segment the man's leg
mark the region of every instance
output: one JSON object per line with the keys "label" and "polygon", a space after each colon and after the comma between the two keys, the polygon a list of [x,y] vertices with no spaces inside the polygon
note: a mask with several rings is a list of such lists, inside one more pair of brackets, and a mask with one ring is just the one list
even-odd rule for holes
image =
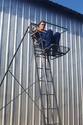
{"label": "man's leg", "polygon": [[53,39],[54,43],[55,44],[59,45],[59,43],[61,34],[58,32],[57,32],[53,35],[54,37],[54,41]]}
{"label": "man's leg", "polygon": [[57,51],[59,48],[59,43],[61,34],[58,32],[56,32],[53,36],[53,44],[56,44],[56,46],[53,46],[52,51],[52,55],[55,56]]}
{"label": "man's leg", "polygon": [[45,43],[45,47],[50,47],[51,44],[53,40],[53,31],[51,30],[47,30],[45,34],[46,35],[45,38],[46,42]]}

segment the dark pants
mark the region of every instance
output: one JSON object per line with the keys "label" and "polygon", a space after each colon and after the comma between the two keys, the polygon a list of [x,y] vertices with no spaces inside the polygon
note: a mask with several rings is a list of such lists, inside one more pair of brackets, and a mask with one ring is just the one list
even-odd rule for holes
{"label": "dark pants", "polygon": [[[60,37],[60,33],[58,32],[57,31],[54,35],[52,30],[48,30],[45,32],[41,32],[40,35],[42,39],[45,39],[41,42],[43,42],[42,45],[43,43],[43,48],[49,47],[51,44],[55,44],[59,45]],[[45,40],[45,41],[44,42],[44,40]]]}

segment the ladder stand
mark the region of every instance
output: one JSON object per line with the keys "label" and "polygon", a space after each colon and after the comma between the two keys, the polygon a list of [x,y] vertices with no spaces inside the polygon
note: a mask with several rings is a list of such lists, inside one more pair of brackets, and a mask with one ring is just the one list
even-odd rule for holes
{"label": "ladder stand", "polygon": [[[59,108],[57,102],[57,98],[55,89],[54,82],[51,69],[51,65],[49,57],[47,54],[43,54],[42,49],[39,48],[37,44],[36,46],[34,43],[35,43],[33,40],[34,53],[35,57],[35,61],[37,74],[38,80],[38,84],[40,92],[41,100],[41,106],[43,117],[43,119],[44,125],[62,125],[61,122],[60,113]],[[41,58],[41,66],[39,62],[39,61]]]}
{"label": "ladder stand", "polygon": [[[50,54],[49,51],[44,53],[42,49],[40,48],[38,44],[35,44],[34,39],[32,39],[33,41],[33,45],[34,53],[36,68],[37,77],[39,92],[40,92],[41,106],[41,125],[62,125],[62,123],[60,115],[60,111],[58,105],[56,92],[53,78],[51,68],[51,62],[52,52],[51,54],[52,46],[50,49]],[[12,73],[10,70],[10,68],[13,62],[14,58],[15,58],[18,51],[28,31],[29,28],[30,30],[30,26],[34,24],[30,24],[30,25],[26,30],[22,39],[21,40],[19,45],[17,49],[10,62],[6,71],[0,84],[0,88],[1,86],[4,82],[4,80],[7,74],[10,73],[19,85],[30,98],[32,99],[29,94],[26,90],[20,83]],[[52,58],[55,59],[64,55],[69,51],[69,48],[66,50],[65,46],[64,49],[65,47],[65,51],[63,52],[56,53],[55,57]],[[7,104],[3,107],[2,107],[0,111],[4,109],[2,108],[6,108],[6,106],[10,103],[11,103],[11,101]],[[38,104],[37,106],[36,101],[32,100],[35,104],[38,108]],[[12,99],[15,100],[15,99],[16,98]],[[62,46],[61,48],[63,48]]]}
{"label": "ladder stand", "polygon": [[[33,45],[35,60],[36,69],[38,81],[39,90],[40,90],[41,107],[42,113],[42,121],[41,125],[62,125],[61,117],[60,116],[60,112],[57,100],[56,89],[55,91],[55,86],[52,73],[51,66],[51,59],[55,59],[59,57],[63,56],[67,53],[68,53],[70,49],[66,47],[60,46],[58,47],[59,49],[60,50],[55,52],[55,55],[51,55],[53,54],[52,52],[53,46],[55,49],[56,50],[57,46],[58,45],[53,45],[45,51],[44,49],[40,48],[38,43],[36,38],[35,40],[32,33],[31,37],[32,36]],[[38,61],[41,60],[40,62]],[[34,25],[33,23],[32,25]],[[36,39],[36,43],[35,41]],[[54,58],[51,58],[52,57]]]}

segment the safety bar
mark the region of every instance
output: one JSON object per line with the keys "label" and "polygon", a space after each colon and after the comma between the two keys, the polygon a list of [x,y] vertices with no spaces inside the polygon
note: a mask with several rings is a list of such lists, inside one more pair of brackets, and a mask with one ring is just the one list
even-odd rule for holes
{"label": "safety bar", "polygon": [[[63,29],[63,31],[61,33],[68,31],[68,28],[63,27],[59,25],[58,25],[45,21],[47,25],[48,24],[49,24],[56,27]],[[37,25],[37,24],[33,22],[31,22],[30,25],[38,26]]]}

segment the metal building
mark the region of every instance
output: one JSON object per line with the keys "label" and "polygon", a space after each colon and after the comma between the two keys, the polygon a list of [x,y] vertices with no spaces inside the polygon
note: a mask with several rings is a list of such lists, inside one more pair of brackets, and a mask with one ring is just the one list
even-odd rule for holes
{"label": "metal building", "polygon": [[[57,4],[51,2],[51,1],[19,0],[0,0],[0,83],[14,54],[17,48],[30,21],[36,23],[37,23],[42,19],[43,19],[52,24],[55,24],[68,29],[68,31],[61,35],[61,45],[69,46],[70,48],[70,52],[64,56],[56,59],[51,62],[54,81],[55,83],[55,87],[57,95],[57,99],[59,106],[60,113],[63,125],[83,125],[83,72],[82,74],[83,66],[83,48],[82,50],[83,44],[83,15],[76,12],[72,10]],[[4,80],[3,84],[0,88],[0,125],[40,125],[41,123],[41,118],[40,116],[41,114],[38,108],[31,99],[17,83],[10,73],[8,73]],[[35,64],[33,54],[32,42],[29,33],[27,33],[22,44],[21,45],[19,50],[10,68],[13,74],[14,74],[21,84],[26,90],[29,93],[33,100],[38,93],[36,84],[35,83],[36,79],[35,70]],[[47,28],[50,28],[57,31],[62,31],[61,27],[56,27],[56,28],[52,25],[47,25]],[[40,101],[37,102],[40,103]]]}

